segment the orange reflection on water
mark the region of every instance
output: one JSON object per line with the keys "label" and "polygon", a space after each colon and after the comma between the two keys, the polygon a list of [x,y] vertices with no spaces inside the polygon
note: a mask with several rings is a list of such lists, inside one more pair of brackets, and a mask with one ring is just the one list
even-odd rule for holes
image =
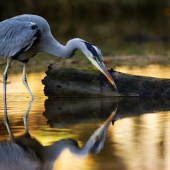
{"label": "orange reflection on water", "polygon": [[[7,100],[9,99],[13,99],[17,100],[18,97],[25,99],[26,98],[30,98],[29,94],[28,94],[27,90],[23,84],[22,81],[22,75],[21,73],[19,74],[8,74],[7,93]],[[40,72],[38,73],[28,73],[27,76],[27,81],[32,93],[34,97],[40,97],[44,99],[44,91],[43,93],[44,86],[42,84],[41,80],[46,76],[44,72]],[[3,84],[1,79],[0,87],[1,91],[0,94],[0,98],[2,98],[3,94]]]}
{"label": "orange reflection on water", "polygon": [[112,132],[112,138],[114,142],[118,143],[116,153],[119,156],[123,159],[127,169],[131,170],[132,169],[140,169],[138,170],[147,169],[170,169],[170,165],[168,160],[170,159],[170,139],[169,135],[170,129],[170,115],[169,117],[170,112],[160,112],[153,114],[146,114],[139,117],[133,118],[127,118],[117,121],[114,128],[109,130],[113,131]]}
{"label": "orange reflection on water", "polygon": [[65,149],[61,154],[56,161],[54,166],[54,170],[60,169],[61,170],[67,170],[65,169],[74,170],[74,169],[81,170],[79,169],[84,170],[92,170],[96,169],[97,166],[96,163],[90,155],[85,156],[81,157],[79,157],[71,153],[70,152],[68,149]]}
{"label": "orange reflection on water", "polygon": [[[66,148],[56,161],[53,169],[66,169],[70,170],[75,169],[112,169],[116,167],[121,170],[126,169],[130,170],[135,169],[139,170],[148,169],[152,169],[156,170],[161,169],[170,169],[170,115],[170,111],[165,112],[161,112],[153,114],[147,114],[136,117],[126,118],[116,121],[114,125],[109,127],[106,137],[104,148],[98,155],[88,155],[84,157],[78,157],[72,154]],[[32,92],[35,97],[35,99],[32,105],[28,118],[28,125],[30,134],[38,140],[43,145],[48,145],[63,138],[70,138],[68,137],[79,139],[79,143],[85,143],[88,139],[90,135],[100,124],[97,122],[92,122],[87,125],[85,123],[56,128],[51,128],[47,123],[48,120],[43,116],[44,109],[44,101],[46,98],[43,91],[44,86],[43,86],[41,81],[46,74],[42,72],[40,73],[33,73],[27,74],[28,83]],[[24,132],[24,127],[22,119],[23,115],[27,108],[30,99],[27,91],[25,87],[22,83],[22,74],[13,74],[8,76],[7,93],[7,102],[9,121],[12,126],[12,130],[15,136],[17,136]],[[133,67],[132,68],[126,67],[116,67],[115,70],[131,74],[165,78],[170,78],[170,67],[161,67],[157,65],[151,65],[143,68]],[[4,127],[3,120],[3,83],[0,83],[1,92],[0,93],[0,120]],[[5,139],[7,135],[5,135],[0,138]]]}
{"label": "orange reflection on water", "polygon": [[121,72],[130,74],[135,75],[147,76],[161,78],[170,78],[170,66],[162,67],[164,66],[156,65],[149,65],[145,67],[138,67],[136,66],[132,67],[124,66],[116,67],[115,70]]}

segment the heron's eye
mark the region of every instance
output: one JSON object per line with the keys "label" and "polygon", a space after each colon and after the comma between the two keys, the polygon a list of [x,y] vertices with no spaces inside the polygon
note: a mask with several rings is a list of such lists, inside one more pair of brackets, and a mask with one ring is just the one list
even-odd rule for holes
{"label": "heron's eye", "polygon": [[96,141],[99,140],[99,136],[96,136]]}
{"label": "heron's eye", "polygon": [[96,57],[94,55],[93,59],[96,60]]}

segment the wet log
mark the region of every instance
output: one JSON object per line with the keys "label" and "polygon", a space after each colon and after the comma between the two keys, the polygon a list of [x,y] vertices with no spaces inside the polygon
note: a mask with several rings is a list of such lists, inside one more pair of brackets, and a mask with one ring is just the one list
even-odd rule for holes
{"label": "wet log", "polygon": [[97,70],[66,67],[61,67],[51,64],[46,72],[47,76],[41,81],[45,85],[44,90],[44,94],[50,98],[67,97],[105,97],[126,96],[154,97],[170,97],[170,79],[163,79],[150,77],[138,76],[117,72],[112,69],[109,71],[117,86],[118,92],[117,92],[107,79],[101,72]]}

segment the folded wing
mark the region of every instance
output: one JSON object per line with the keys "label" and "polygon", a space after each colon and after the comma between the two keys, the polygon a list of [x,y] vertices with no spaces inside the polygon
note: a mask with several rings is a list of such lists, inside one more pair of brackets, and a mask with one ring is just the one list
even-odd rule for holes
{"label": "folded wing", "polygon": [[2,58],[14,56],[20,52],[28,50],[32,45],[37,38],[40,38],[41,34],[41,32],[38,26],[36,23],[30,22],[23,22],[15,20],[9,20],[11,19],[0,22],[0,56],[4,57]]}

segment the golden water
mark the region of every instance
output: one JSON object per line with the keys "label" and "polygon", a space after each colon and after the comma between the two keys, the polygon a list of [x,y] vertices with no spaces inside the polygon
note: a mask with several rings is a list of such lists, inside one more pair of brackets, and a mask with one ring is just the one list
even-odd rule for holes
{"label": "golden water", "polygon": [[[81,157],[71,154],[67,149],[62,152],[57,159],[54,165],[54,170],[64,170],[66,169],[71,170],[75,169],[84,170],[90,169],[97,170],[113,169],[126,170],[154,170],[163,169],[167,170],[170,169],[170,123],[170,111],[166,110],[151,114],[142,114],[136,117],[127,117],[116,121],[114,126],[110,125],[106,135],[104,147],[98,155],[91,154]],[[35,97],[28,118],[28,126],[30,134],[34,137],[43,145],[48,145],[58,140],[65,138],[72,138],[78,141],[80,146],[81,146],[88,140],[90,136],[106,119],[99,119],[95,118],[73,123],[58,124],[52,128],[47,122],[47,118],[43,116],[44,111],[47,109],[43,102],[48,98],[44,96],[43,89],[44,88],[41,82],[45,75],[42,71],[41,73],[33,73],[27,74],[28,83],[32,92]],[[14,136],[18,136],[24,133],[23,115],[26,110],[30,100],[29,96],[21,80],[22,74],[9,74],[7,88],[7,102],[9,123]],[[116,67],[115,70],[126,73],[163,78],[170,78],[170,67],[161,67],[157,65],[151,65],[143,68],[135,67],[130,68],[126,67]],[[3,104],[3,85],[1,78],[0,89],[0,140],[9,139],[8,133],[3,122],[4,107]],[[111,113],[102,113],[108,115]],[[75,102],[78,106],[78,101]]]}

